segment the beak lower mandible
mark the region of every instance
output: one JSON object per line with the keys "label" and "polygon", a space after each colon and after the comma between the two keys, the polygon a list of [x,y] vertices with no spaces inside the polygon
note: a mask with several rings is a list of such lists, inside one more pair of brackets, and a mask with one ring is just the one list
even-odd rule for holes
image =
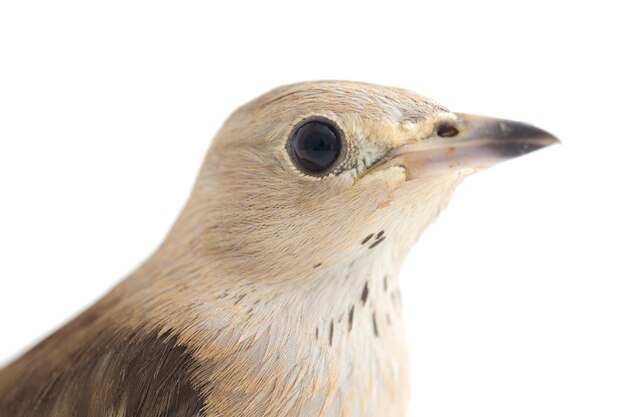
{"label": "beak lower mandible", "polygon": [[406,170],[407,180],[423,177],[456,172],[468,168],[482,169],[496,164],[534,151],[559,142],[557,138],[543,130],[528,124],[513,121],[456,113],[457,118],[443,123],[437,127],[431,137],[422,141],[401,146],[393,150],[377,169],[386,166],[403,166]]}

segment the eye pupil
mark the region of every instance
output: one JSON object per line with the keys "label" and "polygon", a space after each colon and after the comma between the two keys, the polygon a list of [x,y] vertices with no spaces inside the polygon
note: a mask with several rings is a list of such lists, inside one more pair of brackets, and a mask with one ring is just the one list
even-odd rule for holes
{"label": "eye pupil", "polygon": [[341,150],[341,141],[336,129],[330,122],[318,121],[309,121],[297,128],[291,139],[291,146],[293,158],[298,167],[306,171],[314,173],[320,173],[324,172],[334,165],[340,154]]}

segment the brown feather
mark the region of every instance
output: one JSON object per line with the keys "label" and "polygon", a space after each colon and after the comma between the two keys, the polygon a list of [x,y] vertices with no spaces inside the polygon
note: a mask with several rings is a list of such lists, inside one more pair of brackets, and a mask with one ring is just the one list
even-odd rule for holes
{"label": "brown feather", "polygon": [[191,381],[191,374],[197,366],[185,346],[178,345],[176,336],[171,333],[159,335],[154,332],[122,331],[103,319],[106,300],[87,311],[41,343],[15,362],[0,372],[0,416],[47,417],[86,416],[187,417],[199,416],[203,404],[199,392]]}

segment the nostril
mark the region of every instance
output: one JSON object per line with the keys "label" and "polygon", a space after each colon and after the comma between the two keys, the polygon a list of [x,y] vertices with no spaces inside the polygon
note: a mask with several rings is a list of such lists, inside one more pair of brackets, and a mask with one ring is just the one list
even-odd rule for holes
{"label": "nostril", "polygon": [[441,137],[452,137],[456,136],[459,132],[457,128],[455,126],[448,124],[444,124],[439,127],[437,131],[437,135]]}

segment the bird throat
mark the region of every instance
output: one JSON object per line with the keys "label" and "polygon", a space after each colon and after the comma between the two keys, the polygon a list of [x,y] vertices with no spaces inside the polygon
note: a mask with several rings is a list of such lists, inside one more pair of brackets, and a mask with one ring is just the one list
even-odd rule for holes
{"label": "bird throat", "polygon": [[409,376],[407,366],[408,360],[403,325],[402,298],[398,281],[399,263],[394,257],[390,242],[385,242],[385,232],[378,232],[364,237],[359,243],[363,255],[346,264],[326,267],[322,265],[316,267],[313,280],[325,283],[303,294],[302,305],[308,306],[303,313],[303,337],[311,347],[310,356],[327,365],[324,373],[326,397],[318,416],[403,416],[408,399]]}

